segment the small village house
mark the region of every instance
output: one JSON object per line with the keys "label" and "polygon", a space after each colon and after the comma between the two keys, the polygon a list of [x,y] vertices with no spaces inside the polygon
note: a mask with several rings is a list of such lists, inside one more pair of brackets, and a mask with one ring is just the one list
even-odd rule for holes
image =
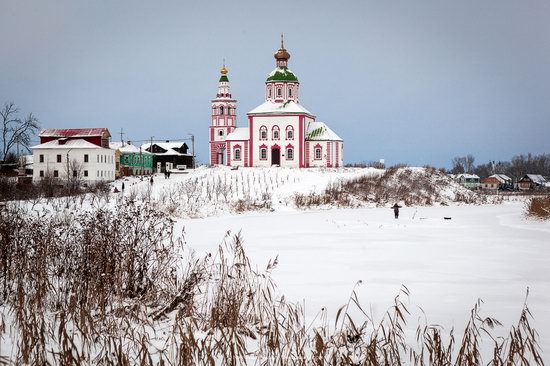
{"label": "small village house", "polygon": [[547,187],[547,181],[542,175],[530,174],[526,174],[518,180],[517,185],[518,189],[522,191],[526,191],[543,189]]}
{"label": "small village house", "polygon": [[503,174],[494,174],[490,176],[480,180],[480,185],[481,189],[491,191],[503,190],[512,189],[513,187],[511,178]]}
{"label": "small village house", "polygon": [[474,174],[463,173],[455,176],[455,181],[460,184],[466,188],[472,189],[476,189],[479,188],[480,184],[480,177]]}
{"label": "small village house", "polygon": [[111,142],[110,147],[115,150],[117,177],[140,175],[149,175],[153,173],[153,155],[147,151],[139,148],[129,142],[128,143],[116,142]]}
{"label": "small village house", "polygon": [[61,180],[90,182],[95,181],[111,181],[115,179],[115,151],[109,148],[109,140],[111,136],[107,128],[84,128],[82,129],[45,129],[39,134],[40,144],[32,147],[33,153],[33,181],[38,181],[47,177]]}
{"label": "small village house", "polygon": [[193,155],[188,152],[189,148],[185,142],[177,141],[172,142],[168,141],[163,142],[156,142],[143,144],[140,150],[152,153],[153,157],[153,167],[157,173],[164,172],[174,169],[182,170],[194,167],[193,160]]}
{"label": "small village house", "polygon": [[481,189],[488,191],[497,191],[499,190],[500,182],[496,177],[490,176],[491,177],[487,177],[480,180],[480,185]]}

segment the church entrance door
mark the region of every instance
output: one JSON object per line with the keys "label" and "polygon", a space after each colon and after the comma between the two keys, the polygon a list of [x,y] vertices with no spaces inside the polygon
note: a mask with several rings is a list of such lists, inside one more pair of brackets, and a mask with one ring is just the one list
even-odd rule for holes
{"label": "church entrance door", "polygon": [[271,153],[271,161],[272,165],[280,165],[280,148],[272,148]]}
{"label": "church entrance door", "polygon": [[223,150],[217,152],[217,164],[224,165],[224,160],[225,150],[221,149]]}

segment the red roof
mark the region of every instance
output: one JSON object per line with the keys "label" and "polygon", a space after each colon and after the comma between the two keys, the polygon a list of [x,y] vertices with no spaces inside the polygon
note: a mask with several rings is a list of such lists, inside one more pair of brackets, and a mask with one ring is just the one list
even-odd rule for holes
{"label": "red roof", "polygon": [[107,128],[85,128],[81,129],[45,129],[40,132],[39,137],[74,137],[72,138],[93,137],[98,136],[102,137],[104,135],[105,131],[109,137],[110,135]]}
{"label": "red roof", "polygon": [[488,183],[492,184],[495,183],[497,184],[500,183],[498,179],[494,177],[488,177],[483,179],[479,182],[482,183],[483,185],[483,183],[487,184]]}

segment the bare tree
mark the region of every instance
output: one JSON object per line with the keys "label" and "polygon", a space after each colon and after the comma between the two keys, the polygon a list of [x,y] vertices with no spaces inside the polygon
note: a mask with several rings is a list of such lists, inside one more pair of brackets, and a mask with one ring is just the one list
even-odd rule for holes
{"label": "bare tree", "polygon": [[466,172],[471,173],[473,172],[475,166],[474,165],[475,158],[473,155],[469,154],[468,155],[464,157],[465,161]]}
{"label": "bare tree", "polygon": [[452,162],[453,166],[451,172],[454,174],[458,174],[465,173],[466,169],[465,165],[465,161],[464,157],[455,157]]}
{"label": "bare tree", "polygon": [[19,110],[12,101],[8,103],[5,103],[4,107],[0,110],[0,116],[2,120],[2,159],[5,159],[12,148],[17,144],[28,149],[32,136],[39,130],[39,124],[37,118],[31,113],[24,119],[22,119],[18,116]]}
{"label": "bare tree", "polygon": [[67,164],[67,183],[70,189],[74,191],[78,190],[80,186],[82,180],[83,172],[83,164],[76,159],[74,159]]}
{"label": "bare tree", "polygon": [[452,162],[453,166],[452,171],[453,174],[470,173],[474,171],[475,166],[474,165],[475,158],[473,155],[469,154],[467,156],[459,157],[455,157]]}

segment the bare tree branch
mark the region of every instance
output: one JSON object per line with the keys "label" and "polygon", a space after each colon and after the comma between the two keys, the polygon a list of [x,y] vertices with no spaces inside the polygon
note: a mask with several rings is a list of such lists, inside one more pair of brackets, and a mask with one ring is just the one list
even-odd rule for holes
{"label": "bare tree branch", "polygon": [[31,137],[39,130],[40,126],[37,118],[31,113],[22,121],[18,116],[19,110],[15,105],[13,101],[5,104],[4,107],[0,110],[0,114],[2,126],[2,159],[5,159],[12,148],[17,144],[27,149],[31,141]]}

